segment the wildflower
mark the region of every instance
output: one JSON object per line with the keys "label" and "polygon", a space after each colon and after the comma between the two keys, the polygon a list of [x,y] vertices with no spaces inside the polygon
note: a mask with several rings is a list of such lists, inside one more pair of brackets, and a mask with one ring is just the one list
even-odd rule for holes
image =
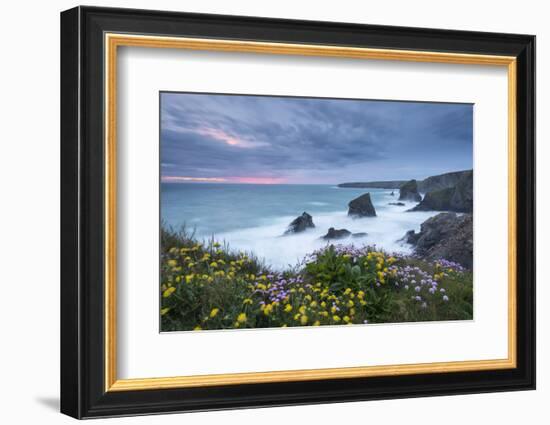
{"label": "wildflower", "polygon": [[248,298],[247,298],[243,300],[243,304],[251,304],[253,303],[252,299]]}
{"label": "wildflower", "polygon": [[292,311],[292,306],[291,304],[287,304],[284,309],[285,313],[286,311],[287,313]]}
{"label": "wildflower", "polygon": [[171,309],[168,307],[166,308],[161,309],[161,315],[164,315]]}
{"label": "wildflower", "polygon": [[210,266],[210,267],[215,268],[219,267],[218,266],[218,265],[215,261],[211,263]]}
{"label": "wildflower", "polygon": [[238,323],[242,323],[246,322],[247,318],[246,314],[243,312],[238,315],[237,320]]}
{"label": "wildflower", "polygon": [[346,315],[346,316],[343,317],[343,320],[347,323],[349,323],[351,321],[350,317]]}
{"label": "wildflower", "polygon": [[171,259],[167,261],[167,265],[171,267],[175,267],[177,265],[177,261],[173,259]]}
{"label": "wildflower", "polygon": [[306,309],[305,306],[301,306],[299,307],[299,311],[301,314],[305,314]]}
{"label": "wildflower", "polygon": [[302,325],[306,325],[308,321],[308,319],[307,315],[302,315],[300,319],[300,322]]}
{"label": "wildflower", "polygon": [[444,299],[442,300],[446,302],[449,301],[449,297],[445,295],[444,295],[442,299]]}
{"label": "wildflower", "polygon": [[318,320],[314,322],[313,325],[314,326],[319,326],[320,325],[320,321]]}
{"label": "wildflower", "polygon": [[188,264],[189,269],[190,268],[194,267],[195,263],[191,262]]}
{"label": "wildflower", "polygon": [[163,292],[163,297],[166,298],[167,298],[172,295],[172,293],[177,289],[174,287],[170,287]]}
{"label": "wildflower", "polygon": [[214,318],[218,313],[219,312],[219,308],[213,308],[210,313],[210,318]]}
{"label": "wildflower", "polygon": [[314,308],[317,306],[317,302],[316,301],[312,301],[310,305],[313,309]]}
{"label": "wildflower", "polygon": [[354,306],[354,302],[351,300],[349,300],[346,305],[348,306],[346,307],[350,307],[350,308]]}
{"label": "wildflower", "polygon": [[214,242],[213,245],[213,247],[217,248],[221,246],[220,243],[216,242]]}
{"label": "wildflower", "polygon": [[196,331],[201,331],[202,329],[203,328],[199,325],[195,326],[193,330]]}
{"label": "wildflower", "polygon": [[420,292],[421,289],[420,286],[417,286],[413,289],[417,292]]}
{"label": "wildflower", "polygon": [[338,315],[334,315],[333,317],[333,321],[335,322],[339,322],[341,320],[339,316]]}

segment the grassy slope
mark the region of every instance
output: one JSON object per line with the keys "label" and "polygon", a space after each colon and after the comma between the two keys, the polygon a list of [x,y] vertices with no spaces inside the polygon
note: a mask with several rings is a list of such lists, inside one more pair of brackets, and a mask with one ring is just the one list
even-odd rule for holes
{"label": "grassy slope", "polygon": [[358,248],[339,246],[330,246],[309,256],[300,267],[282,272],[273,272],[251,255],[230,250],[228,246],[212,241],[201,244],[183,230],[179,232],[162,229],[161,244],[161,310],[163,331],[184,330],[330,325],[438,320],[454,320],[473,319],[473,295],[472,274],[458,265],[446,261],[428,262],[411,257],[393,256],[369,247]]}

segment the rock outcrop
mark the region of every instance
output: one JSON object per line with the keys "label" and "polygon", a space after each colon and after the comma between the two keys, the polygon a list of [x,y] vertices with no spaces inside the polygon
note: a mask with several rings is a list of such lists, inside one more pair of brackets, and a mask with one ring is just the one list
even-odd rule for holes
{"label": "rock outcrop", "polygon": [[473,219],[471,214],[459,215],[452,213],[441,213],[423,222],[419,234],[411,230],[404,236],[403,240],[415,246],[415,253],[424,259],[434,260],[443,258],[460,264],[471,269],[473,262]]}
{"label": "rock outcrop", "polygon": [[400,193],[399,200],[402,201],[404,200],[407,201],[421,202],[422,198],[418,192],[417,181],[413,179],[403,184],[400,188]]}
{"label": "rock outcrop", "polygon": [[418,205],[411,209],[411,211],[445,211],[464,212],[471,213],[473,209],[473,171],[462,174],[461,178],[457,181],[456,186],[432,191],[427,193],[422,201]]}
{"label": "rock outcrop", "polygon": [[391,202],[389,203],[388,204],[388,205],[399,206],[404,206],[406,205],[402,202]]}
{"label": "rock outcrop", "polygon": [[352,236],[354,238],[360,238],[368,236],[369,235],[365,232],[358,232],[356,233],[352,233],[351,237]]}
{"label": "rock outcrop", "polygon": [[376,216],[376,212],[371,200],[370,193],[366,193],[356,198],[349,202],[348,207],[348,215],[356,217],[371,217]]}
{"label": "rock outcrop", "polygon": [[314,228],[315,226],[313,222],[312,216],[307,213],[308,212],[303,212],[302,214],[292,221],[285,232],[285,234],[291,234],[303,232],[309,228]]}
{"label": "rock outcrop", "polygon": [[420,192],[425,193],[436,190],[439,190],[447,188],[456,186],[459,180],[468,174],[473,174],[472,170],[465,171],[452,172],[434,176],[429,177],[423,180],[418,184],[418,188]]}
{"label": "rock outcrop", "polygon": [[346,229],[336,229],[332,227],[328,230],[327,234],[322,237],[322,238],[326,240],[337,239],[341,239],[349,237],[352,233]]}

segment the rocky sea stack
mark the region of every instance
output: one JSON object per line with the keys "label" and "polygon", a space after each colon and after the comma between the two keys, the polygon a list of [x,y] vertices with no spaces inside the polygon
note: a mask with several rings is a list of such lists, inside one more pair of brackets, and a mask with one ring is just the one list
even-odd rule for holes
{"label": "rocky sea stack", "polygon": [[430,191],[426,194],[424,198],[418,205],[411,209],[411,211],[429,211],[433,210],[440,211],[445,211],[464,212],[471,213],[473,209],[473,171],[464,172],[454,186],[442,189]]}
{"label": "rocky sea stack", "polygon": [[327,234],[322,237],[322,238],[326,240],[335,239],[341,239],[349,237],[352,233],[346,229],[336,229],[332,227],[328,230]]}
{"label": "rocky sea stack", "polygon": [[372,217],[376,216],[376,212],[371,200],[370,193],[366,193],[356,198],[349,202],[348,207],[348,215],[356,217]]}
{"label": "rocky sea stack", "polygon": [[452,213],[441,213],[429,219],[422,223],[420,232],[416,233],[412,230],[408,232],[402,240],[415,246],[415,253],[422,258],[430,260],[436,260],[442,258],[456,262],[468,268],[472,269],[473,259],[473,220],[471,214],[459,215]]}
{"label": "rocky sea stack", "polygon": [[404,200],[407,201],[421,202],[422,198],[418,191],[417,181],[413,179],[403,184],[400,188],[400,193],[399,200],[402,201]]}
{"label": "rocky sea stack", "polygon": [[302,214],[292,221],[285,232],[285,234],[291,234],[303,232],[309,228],[314,228],[315,226],[313,222],[312,216],[306,212],[303,212]]}

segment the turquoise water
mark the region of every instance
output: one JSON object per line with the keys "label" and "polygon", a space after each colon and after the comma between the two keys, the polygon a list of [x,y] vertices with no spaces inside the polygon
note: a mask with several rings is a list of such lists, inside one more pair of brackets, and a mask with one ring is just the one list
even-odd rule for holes
{"label": "turquoise water", "polygon": [[[195,235],[200,239],[212,237],[220,241],[226,241],[234,248],[253,252],[274,267],[279,268],[295,264],[308,253],[325,245],[326,241],[319,238],[331,227],[345,228],[352,232],[367,232],[368,236],[358,239],[352,238],[339,241],[339,243],[361,245],[370,243],[394,252],[410,252],[410,247],[397,241],[410,229],[418,230],[421,223],[435,212],[404,212],[416,204],[408,203],[403,207],[387,205],[398,200],[398,190],[393,197],[389,189],[362,189],[340,188],[330,185],[282,185],[163,183],[161,187],[161,218],[167,224],[176,228],[185,224],[187,228],[195,231]],[[365,192],[370,192],[372,201],[378,217],[354,219],[347,216],[347,203]],[[312,215],[316,227],[300,234],[282,237],[289,223],[304,211]]]}

